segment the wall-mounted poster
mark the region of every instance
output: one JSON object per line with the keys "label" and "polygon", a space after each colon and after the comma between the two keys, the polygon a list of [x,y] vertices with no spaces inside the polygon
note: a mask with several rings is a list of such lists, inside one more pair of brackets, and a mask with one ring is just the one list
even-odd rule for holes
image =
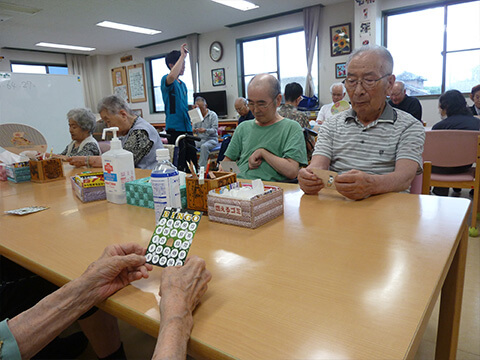
{"label": "wall-mounted poster", "polygon": [[331,56],[337,56],[350,54],[352,49],[351,22],[346,24],[342,24],[333,26],[330,27],[330,36],[331,52]]}
{"label": "wall-mounted poster", "polygon": [[145,87],[144,72],[144,68],[142,63],[128,66],[128,78],[129,82],[130,98],[132,103],[143,102],[147,101]]}
{"label": "wall-mounted poster", "polygon": [[225,73],[224,68],[219,68],[221,69],[213,69],[212,72],[212,85],[214,86],[218,86],[225,85]]}
{"label": "wall-mounted poster", "polygon": [[126,68],[124,67],[119,67],[111,70],[112,74],[112,79],[113,91],[114,95],[116,95],[120,97],[126,101],[129,102],[128,88],[126,72]]}
{"label": "wall-mounted poster", "polygon": [[335,66],[335,77],[338,79],[342,78],[346,78],[346,63],[344,62],[342,63],[336,63]]}

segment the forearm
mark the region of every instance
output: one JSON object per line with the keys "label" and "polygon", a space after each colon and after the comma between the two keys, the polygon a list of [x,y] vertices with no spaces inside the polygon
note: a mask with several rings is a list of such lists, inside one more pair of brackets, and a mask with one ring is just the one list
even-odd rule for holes
{"label": "forearm", "polygon": [[181,54],[180,58],[178,60],[174,66],[172,68],[167,76],[167,77],[166,81],[168,85],[172,84],[179,76],[181,70],[186,57],[186,54]]}
{"label": "forearm", "polygon": [[93,295],[91,289],[84,280],[80,278],[72,281],[42,300],[32,308],[20,314],[8,321],[9,328],[17,342],[22,358],[30,358],[34,355],[51,341],[81,315],[91,308],[97,300],[97,297]]}
{"label": "forearm", "polygon": [[88,160],[88,165],[93,168],[101,168],[102,166],[102,161],[101,156],[90,156]]}
{"label": "forearm", "polygon": [[372,175],[372,182],[371,195],[377,194],[381,194],[389,192],[400,192],[408,189],[412,181],[415,176],[418,165],[415,161],[404,159],[400,159],[402,160],[398,160],[394,172],[382,175]]}
{"label": "forearm", "polygon": [[182,313],[177,315],[173,314],[170,316],[162,314],[159,334],[153,357],[154,360],[167,359],[185,359],[187,352],[187,346],[193,324],[193,320],[190,312],[186,310]]}
{"label": "forearm", "polygon": [[312,168],[316,168],[324,170],[329,170],[330,160],[330,159],[325,156],[321,155],[313,155],[312,158],[308,167],[309,169]]}
{"label": "forearm", "polygon": [[290,179],[294,179],[298,175],[299,165],[295,160],[291,159],[282,158],[275,155],[264,149],[262,149],[262,158],[271,166],[278,172],[283,175]]}

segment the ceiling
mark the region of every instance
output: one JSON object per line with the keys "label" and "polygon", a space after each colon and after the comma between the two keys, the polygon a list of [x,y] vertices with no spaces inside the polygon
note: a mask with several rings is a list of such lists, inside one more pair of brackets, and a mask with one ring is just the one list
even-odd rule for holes
{"label": "ceiling", "polygon": [[[0,0],[0,48],[7,48],[55,51],[54,49],[35,47],[37,42],[47,42],[92,47],[97,49],[89,54],[109,55],[123,52],[139,46],[181,37],[193,33],[205,33],[222,29],[226,25],[233,24],[287,12],[318,4],[328,5],[346,0],[249,0],[260,6],[259,8],[243,12],[208,0]],[[98,27],[94,24],[106,20],[161,30],[161,34],[151,36]],[[7,10],[1,7],[2,3],[14,4],[42,10],[32,15],[22,12]],[[68,50],[72,53],[83,53]]]}

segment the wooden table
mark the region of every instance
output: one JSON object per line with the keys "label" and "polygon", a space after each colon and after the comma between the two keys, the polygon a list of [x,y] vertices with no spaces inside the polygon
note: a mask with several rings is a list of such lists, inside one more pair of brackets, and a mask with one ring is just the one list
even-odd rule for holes
{"label": "wooden table", "polygon": [[[387,194],[356,202],[347,200],[332,191],[323,191],[317,196],[305,196],[296,185],[284,184],[285,215],[255,230],[210,222],[206,216],[202,219],[190,252],[204,258],[213,276],[207,293],[194,315],[195,324],[188,351],[197,358],[281,359],[413,359],[439,294],[441,298],[437,358],[455,358],[463,289],[466,249],[468,237],[466,219],[470,202],[465,199],[403,194]],[[18,184],[0,182],[0,253],[60,286],[80,275],[90,262],[96,259],[107,244],[134,241],[146,246],[154,229],[154,210],[127,205],[117,205],[103,201],[83,204],[75,196],[66,180],[43,184],[26,183]],[[102,308],[153,336],[157,335],[159,323],[158,291],[161,268],[155,268],[149,279],[136,282],[117,293],[101,305]],[[46,205],[51,209],[22,217],[3,215],[3,211],[28,205]],[[137,171],[137,177],[149,176],[147,171]]]}

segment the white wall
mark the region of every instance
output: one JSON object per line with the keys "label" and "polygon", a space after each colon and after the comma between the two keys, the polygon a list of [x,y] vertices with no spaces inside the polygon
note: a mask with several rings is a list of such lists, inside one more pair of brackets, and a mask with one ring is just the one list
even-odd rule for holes
{"label": "white wall", "polygon": [[28,62],[32,62],[45,63],[59,65],[66,65],[66,59],[64,54],[52,53],[47,52],[25,51],[10,50],[0,50],[0,55],[4,57],[4,59],[0,61],[0,72],[11,72],[11,67],[10,65],[11,61]]}

